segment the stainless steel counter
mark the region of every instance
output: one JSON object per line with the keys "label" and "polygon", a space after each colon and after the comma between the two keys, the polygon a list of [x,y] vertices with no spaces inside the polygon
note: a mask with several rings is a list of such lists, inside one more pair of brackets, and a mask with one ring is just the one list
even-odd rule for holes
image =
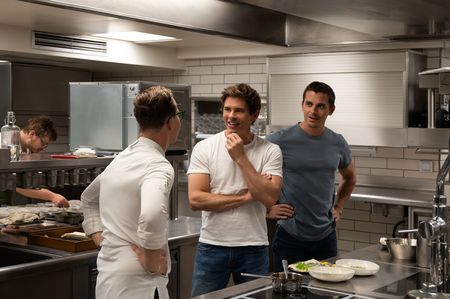
{"label": "stainless steel counter", "polygon": [[377,263],[380,267],[379,272],[372,276],[354,277],[349,281],[341,283],[328,283],[315,280],[311,280],[311,285],[328,289],[331,289],[354,294],[367,296],[371,298],[395,299],[404,298],[405,293],[398,296],[390,294],[382,293],[378,290],[391,284],[394,282],[402,280],[413,275],[421,272],[426,273],[428,269],[417,267],[415,261],[392,259],[387,250],[382,250],[379,245],[374,245],[351,252],[343,254],[328,260],[334,263],[337,259],[344,258],[350,258],[367,260]]}
{"label": "stainless steel counter", "polygon": [[[28,274],[32,271],[42,271],[43,267],[47,268],[49,267],[66,265],[71,264],[75,264],[83,260],[88,260],[95,261],[98,251],[94,250],[86,251],[75,253],[43,247],[42,246],[28,245],[26,249],[50,255],[52,256],[52,258],[40,261],[4,267],[0,267],[0,281],[10,279],[14,276]],[[192,217],[180,217],[179,219],[169,221],[169,246],[172,248],[188,242],[192,242],[197,243],[201,225],[201,219]],[[6,243],[2,243],[2,246],[14,247],[20,249],[24,247],[11,245]]]}
{"label": "stainless steel counter", "polygon": [[201,218],[182,216],[174,220],[171,220],[169,224],[169,243],[173,244],[179,241],[190,238],[198,238],[200,234],[201,222]]}
{"label": "stainless steel counter", "polygon": [[[369,260],[377,263],[380,267],[379,272],[371,276],[356,276],[346,282],[332,283],[311,279],[307,286],[316,289],[329,290],[341,292],[350,295],[346,298],[365,298],[388,299],[397,299],[404,298],[408,290],[403,291],[393,288],[392,284],[406,279],[418,274],[424,277],[428,270],[416,266],[415,262],[409,261],[392,259],[386,250],[381,250],[380,245],[374,245],[369,247],[364,248],[329,259],[328,261],[333,262],[341,258],[351,258]],[[245,294],[271,285],[271,279],[256,279],[256,280],[246,283],[203,295],[195,298],[209,299],[228,298],[257,298]],[[419,280],[416,285],[420,285]]]}
{"label": "stainless steel counter", "polygon": [[402,205],[412,207],[421,207],[430,208],[433,200],[434,193],[425,191],[417,191],[401,189],[384,188],[372,187],[356,187],[352,193],[351,199],[357,201],[385,204]]}

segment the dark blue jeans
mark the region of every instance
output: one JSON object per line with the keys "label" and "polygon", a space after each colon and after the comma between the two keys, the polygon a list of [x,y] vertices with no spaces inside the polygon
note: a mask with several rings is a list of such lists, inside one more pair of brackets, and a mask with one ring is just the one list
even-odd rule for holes
{"label": "dark blue jeans", "polygon": [[246,282],[254,278],[245,277],[240,275],[241,272],[263,275],[267,275],[269,263],[267,246],[253,246],[229,247],[217,246],[203,243],[199,243],[197,249],[195,260],[193,277],[192,282],[192,297],[198,296],[210,292],[225,288],[227,286],[230,275],[232,275],[234,283],[238,284]]}
{"label": "dark blue jeans", "polygon": [[305,261],[313,258],[319,260],[323,260],[337,255],[337,246],[336,231],[334,230],[325,238],[319,241],[302,241],[295,238],[285,231],[281,226],[277,226],[277,229],[274,235],[272,244],[274,271],[283,271],[282,260],[285,259],[291,264],[300,261]]}

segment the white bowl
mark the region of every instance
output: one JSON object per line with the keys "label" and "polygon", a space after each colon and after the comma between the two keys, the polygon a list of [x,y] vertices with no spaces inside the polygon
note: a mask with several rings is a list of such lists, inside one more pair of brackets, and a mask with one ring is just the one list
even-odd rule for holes
{"label": "white bowl", "polygon": [[355,275],[360,276],[365,276],[372,275],[378,272],[380,268],[378,264],[368,261],[364,260],[352,259],[341,259],[336,261],[336,265],[342,267],[353,269],[355,271]]}
{"label": "white bowl", "polygon": [[353,269],[338,266],[336,267],[316,266],[309,269],[309,273],[312,277],[317,279],[320,280],[331,282],[338,282],[345,281],[350,279],[354,276],[355,272]]}

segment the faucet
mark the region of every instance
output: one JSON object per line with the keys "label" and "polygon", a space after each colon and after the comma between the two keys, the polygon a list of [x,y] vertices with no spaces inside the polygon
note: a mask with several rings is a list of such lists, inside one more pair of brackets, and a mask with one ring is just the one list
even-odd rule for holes
{"label": "faucet", "polygon": [[432,215],[432,219],[425,221],[419,223],[418,229],[418,233],[421,237],[431,241],[430,279],[430,283],[425,287],[432,292],[443,292],[448,293],[449,289],[448,276],[448,252],[447,233],[448,229],[447,218],[447,200],[445,195],[435,194],[433,202]]}
{"label": "faucet", "polygon": [[418,233],[421,237],[431,241],[430,279],[430,283],[424,286],[427,289],[431,292],[440,292],[449,293],[448,264],[448,246],[447,233],[448,229],[447,216],[447,199],[444,193],[444,180],[450,169],[450,154],[449,154],[438,173],[436,181],[436,194],[434,195],[432,207],[432,219],[419,223],[418,229]]}

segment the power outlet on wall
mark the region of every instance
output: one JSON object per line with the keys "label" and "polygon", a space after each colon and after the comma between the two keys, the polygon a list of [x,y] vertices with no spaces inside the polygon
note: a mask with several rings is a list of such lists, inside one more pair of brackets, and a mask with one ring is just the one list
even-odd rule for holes
{"label": "power outlet on wall", "polygon": [[431,160],[420,160],[419,163],[419,171],[422,172],[432,172],[433,170],[433,161]]}

